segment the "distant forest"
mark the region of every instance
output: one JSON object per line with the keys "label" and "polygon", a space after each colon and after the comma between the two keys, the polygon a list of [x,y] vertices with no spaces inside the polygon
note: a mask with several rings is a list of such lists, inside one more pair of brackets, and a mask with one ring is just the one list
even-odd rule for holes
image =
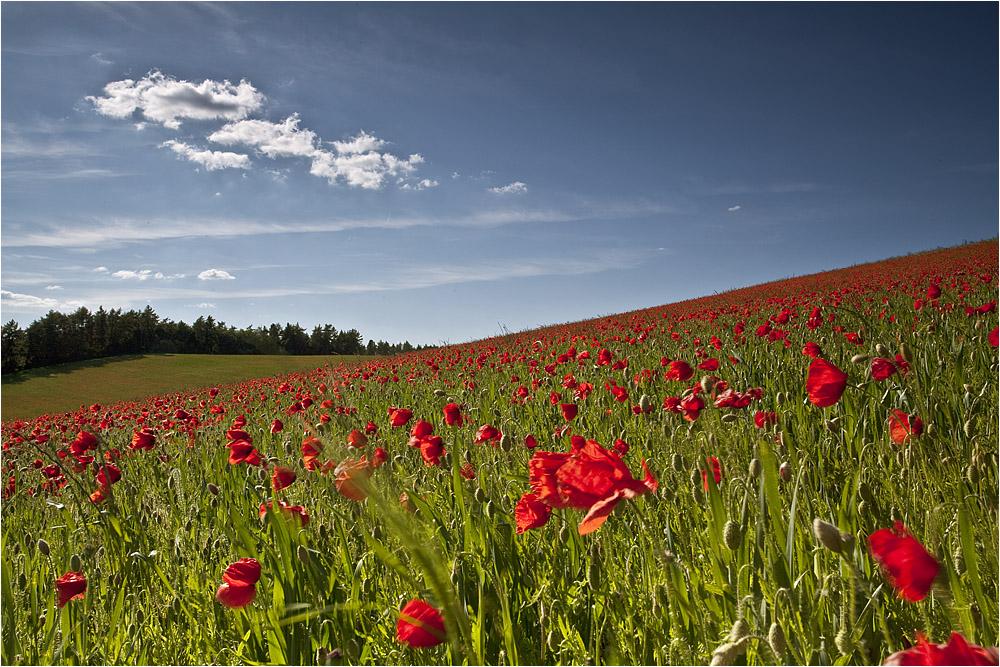
{"label": "distant forest", "polygon": [[314,327],[310,334],[297,323],[240,329],[215,321],[211,316],[198,318],[192,325],[160,318],[148,305],[143,311],[99,310],[92,312],[82,307],[70,314],[51,311],[22,330],[14,319],[2,326],[2,370],[3,374],[54,364],[128,354],[165,353],[214,354],[364,355],[389,355],[421,349],[407,342],[394,344],[369,339],[366,345],[357,329],[339,331],[329,324]]}

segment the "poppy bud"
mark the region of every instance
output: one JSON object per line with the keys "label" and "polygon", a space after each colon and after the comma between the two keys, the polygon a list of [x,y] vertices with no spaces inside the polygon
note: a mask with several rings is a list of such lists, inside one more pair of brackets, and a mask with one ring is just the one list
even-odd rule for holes
{"label": "poppy bud", "polygon": [[661,431],[662,435],[666,438],[670,437],[672,432],[670,426],[665,421],[661,427]]}
{"label": "poppy bud", "polygon": [[296,555],[299,561],[304,564],[308,564],[310,561],[310,557],[308,549],[303,545],[299,545],[296,550]]}
{"label": "poppy bud", "polygon": [[961,543],[959,542],[953,551],[952,558],[955,569],[956,572],[960,574],[965,570],[964,554],[962,550]]}
{"label": "poppy bud", "polygon": [[206,488],[213,496],[217,496],[219,492],[219,487],[213,483],[207,483]]}
{"label": "poppy bud", "polygon": [[136,623],[141,626],[144,622],[145,618],[145,613],[140,607],[136,611]]}
{"label": "poppy bud", "polygon": [[661,498],[665,501],[672,501],[675,497],[675,492],[674,488],[669,485],[663,484],[660,488],[660,492]]}
{"label": "poppy bud", "polygon": [[787,482],[791,479],[792,472],[790,464],[786,461],[781,464],[779,468],[779,476],[782,481]]}
{"label": "poppy bud", "polygon": [[834,420],[824,420],[824,425],[826,429],[832,433],[839,433],[838,423]]}
{"label": "poppy bud", "polygon": [[651,408],[651,400],[648,395],[644,394],[640,397],[639,403],[639,407],[644,413],[649,411]]}
{"label": "poppy bud", "polygon": [[779,391],[775,395],[775,400],[778,405],[781,405],[787,401],[787,395]]}
{"label": "poppy bud", "polygon": [[750,634],[750,628],[748,623],[743,617],[739,617],[734,623],[729,634],[729,640],[732,642],[738,642]]}
{"label": "poppy bud", "polygon": [[890,356],[890,352],[888,348],[881,343],[876,344],[876,352],[879,357],[885,358]]}
{"label": "poppy bud", "polygon": [[435,389],[433,392],[435,396],[440,397],[445,397],[447,394],[447,392],[441,389]]}
{"label": "poppy bud", "polygon": [[513,440],[508,434],[504,434],[500,439],[500,448],[504,451],[511,451],[513,444]]}
{"label": "poppy bud", "polygon": [[738,549],[742,541],[742,532],[738,523],[732,520],[728,520],[724,527],[723,535],[725,544],[730,550],[734,551]]}
{"label": "poppy bud", "polygon": [[732,665],[737,657],[742,654],[745,650],[742,642],[727,642],[720,646],[714,651],[710,665],[715,666],[725,666]]}
{"label": "poppy bud", "polygon": [[871,357],[869,355],[861,354],[856,354],[850,359],[851,363],[859,365],[867,363]]}
{"label": "poppy bud", "polygon": [[675,471],[681,472],[685,467],[685,462],[683,456],[678,453],[675,453],[672,458],[672,466]]}
{"label": "poppy bud", "polygon": [[835,644],[837,648],[843,656],[850,656],[854,651],[854,643],[852,635],[850,631],[847,627],[843,627],[838,633],[835,638]]}
{"label": "poppy bud", "polygon": [[967,469],[966,476],[970,484],[974,486],[977,486],[980,480],[980,474],[978,468],[975,464],[970,464]]}
{"label": "poppy bud", "polygon": [[485,513],[488,518],[493,519],[495,514],[495,505],[492,500],[491,500],[486,503],[485,509]]}
{"label": "poppy bud", "polygon": [[473,495],[475,500],[480,503],[485,502],[486,498],[485,492],[481,487],[477,487],[475,490]]}
{"label": "poppy bud", "polygon": [[963,430],[965,434],[968,438],[972,438],[975,434],[975,426],[974,419],[969,419],[964,423]]}
{"label": "poppy bud", "polygon": [[570,536],[570,532],[568,527],[564,524],[561,528],[559,532],[559,541],[563,543],[567,542]]}
{"label": "poppy bud", "polygon": [[328,653],[323,646],[316,649],[316,664],[325,664],[327,659]]}
{"label": "poppy bud", "polygon": [[900,354],[906,362],[911,363],[913,362],[913,357],[911,349],[907,343],[903,342],[904,343],[900,343],[899,350]]}
{"label": "poppy bud", "polygon": [[218,497],[213,497],[210,502],[211,506],[214,508],[218,508],[220,503]]}
{"label": "poppy bud", "polygon": [[587,568],[586,579],[591,588],[596,589],[600,587],[600,566],[594,562],[590,562]]}
{"label": "poppy bud", "polygon": [[834,553],[840,554],[843,546],[839,530],[833,525],[816,517],[813,523],[813,531],[815,536],[824,547]]}
{"label": "poppy bud", "polygon": [[25,590],[27,586],[27,578],[24,572],[20,572],[18,576],[18,586],[21,590]]}
{"label": "poppy bud", "polygon": [[40,553],[45,556],[48,556],[50,552],[50,548],[47,542],[43,539],[39,539],[37,542],[37,548]]}
{"label": "poppy bud", "polygon": [[710,375],[706,375],[701,378],[700,384],[702,391],[707,394],[711,394],[714,390],[716,383],[716,379]]}
{"label": "poppy bud", "polygon": [[757,479],[759,478],[762,470],[762,465],[759,459],[755,458],[751,460],[749,468],[749,473],[752,478]]}
{"label": "poppy bud", "polygon": [[781,626],[777,623],[772,623],[768,633],[768,642],[776,658],[781,662],[787,649],[787,644],[785,636]]}
{"label": "poppy bud", "polygon": [[724,415],[721,418],[724,423],[730,423],[736,421],[739,417],[733,413],[729,413]]}
{"label": "poppy bud", "polygon": [[550,631],[546,638],[546,644],[549,650],[553,652],[557,650],[558,644],[558,640],[555,631]]}
{"label": "poppy bud", "polygon": [[82,570],[82,564],[81,559],[79,555],[74,553],[70,559],[70,570],[73,571],[77,571],[77,572]]}

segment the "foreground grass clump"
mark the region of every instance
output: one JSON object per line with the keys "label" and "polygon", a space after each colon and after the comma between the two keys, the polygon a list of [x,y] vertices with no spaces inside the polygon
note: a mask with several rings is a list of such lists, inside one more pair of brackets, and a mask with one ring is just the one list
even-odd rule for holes
{"label": "foreground grass clump", "polygon": [[2,659],[5,664],[89,663],[170,664],[586,664],[872,664],[916,643],[918,631],[934,645],[995,647],[998,633],[997,328],[997,242],[992,241],[773,283],[660,308],[297,375],[238,383],[2,424],[4,454]]}
{"label": "foreground grass clump", "polygon": [[92,360],[62,364],[3,375],[3,415],[6,420],[34,418],[45,414],[76,410],[82,405],[102,404],[139,400],[152,395],[197,389],[212,384],[223,384],[279,374],[308,371],[329,362],[337,363],[367,359],[368,357],[328,357],[308,355],[244,355],[150,354]]}

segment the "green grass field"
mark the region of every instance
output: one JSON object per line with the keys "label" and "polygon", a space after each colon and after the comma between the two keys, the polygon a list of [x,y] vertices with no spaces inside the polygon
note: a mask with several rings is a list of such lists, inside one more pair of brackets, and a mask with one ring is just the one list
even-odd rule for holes
{"label": "green grass field", "polygon": [[29,418],[46,414],[76,410],[81,405],[101,404],[140,399],[151,395],[169,393],[284,373],[293,373],[342,362],[369,359],[365,356],[263,355],[224,355],[162,354],[115,357],[56,365],[3,376],[0,409],[4,421]]}

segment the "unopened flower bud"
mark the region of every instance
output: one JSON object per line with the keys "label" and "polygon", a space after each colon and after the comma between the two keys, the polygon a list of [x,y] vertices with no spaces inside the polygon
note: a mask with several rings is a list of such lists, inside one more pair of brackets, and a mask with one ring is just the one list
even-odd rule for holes
{"label": "unopened flower bud", "polygon": [[213,496],[217,496],[219,492],[219,487],[213,483],[207,483],[206,488]]}
{"label": "unopened flower bud", "polygon": [[904,342],[899,345],[899,353],[907,363],[913,363],[913,355],[911,349],[907,343]]}
{"label": "unopened flower bud", "polygon": [[974,486],[977,486],[980,480],[980,474],[978,468],[975,464],[970,464],[967,468],[966,476],[970,484]]}
{"label": "unopened flower bud", "polygon": [[792,474],[792,470],[790,464],[786,461],[781,464],[779,468],[779,476],[782,481],[787,482],[791,479]]}
{"label": "unopened flower bud", "polygon": [[813,523],[813,531],[815,536],[823,546],[832,552],[838,554],[841,552],[843,546],[839,530],[833,525],[816,517]]}
{"label": "unopened flower bud", "polygon": [[680,472],[684,470],[685,466],[685,462],[683,456],[678,453],[675,453],[672,458],[672,466],[674,470]]}
{"label": "unopened flower bud", "polygon": [[725,544],[729,549],[734,551],[738,549],[742,541],[742,531],[738,523],[732,520],[730,520],[725,524],[723,534]]}
{"label": "unopened flower bud", "polygon": [[729,635],[729,640],[735,643],[746,637],[750,634],[750,626],[744,618],[740,617],[734,622]]}
{"label": "unopened flower bud", "polygon": [[724,423],[730,423],[736,421],[739,417],[733,413],[729,413],[724,415],[721,418]]}
{"label": "unopened flower bud", "polygon": [[757,479],[759,478],[762,470],[762,465],[759,459],[755,458],[751,460],[749,468],[749,473],[752,478]]}
{"label": "unopened flower bud", "polygon": [[737,657],[746,651],[743,642],[727,642],[718,647],[713,654],[710,665],[715,666],[725,666],[732,665]]}
{"label": "unopened flower bud", "polygon": [[296,550],[296,555],[299,561],[304,564],[308,564],[310,561],[310,555],[308,549],[303,545],[299,545]]}
{"label": "unopened flower bud", "polygon": [[848,628],[844,627],[837,633],[835,640],[835,644],[839,652],[844,656],[850,656],[854,651],[854,643],[852,635]]}
{"label": "unopened flower bud", "polygon": [[50,552],[50,548],[48,543],[43,539],[39,539],[37,542],[37,548],[40,553],[45,556],[48,556]]}
{"label": "unopened flower bud", "polygon": [[82,568],[82,564],[81,559],[79,555],[74,553],[70,559],[70,571],[80,571]]}
{"label": "unopened flower bud", "polygon": [[975,434],[975,424],[974,419],[969,419],[964,423],[963,430],[965,434],[968,438],[972,438]]}
{"label": "unopened flower bud", "polygon": [[443,397],[447,395],[447,392],[441,389],[435,389],[433,393],[434,393],[435,396],[439,397]]}
{"label": "unopened flower bud", "polygon": [[651,400],[649,396],[643,393],[640,398],[639,403],[639,407],[641,411],[645,413],[649,411],[651,407]]}
{"label": "unopened flower bud", "polygon": [[888,348],[881,343],[876,344],[876,353],[881,357],[887,358],[890,356],[890,352]]}
{"label": "unopened flower bud", "polygon": [[870,355],[860,354],[856,354],[850,359],[851,363],[861,365],[859,364],[864,364],[868,362],[870,358]]}
{"label": "unopened flower bud", "polygon": [[768,642],[778,661],[782,660],[787,649],[787,644],[785,636],[781,626],[777,623],[772,623],[768,633]]}

